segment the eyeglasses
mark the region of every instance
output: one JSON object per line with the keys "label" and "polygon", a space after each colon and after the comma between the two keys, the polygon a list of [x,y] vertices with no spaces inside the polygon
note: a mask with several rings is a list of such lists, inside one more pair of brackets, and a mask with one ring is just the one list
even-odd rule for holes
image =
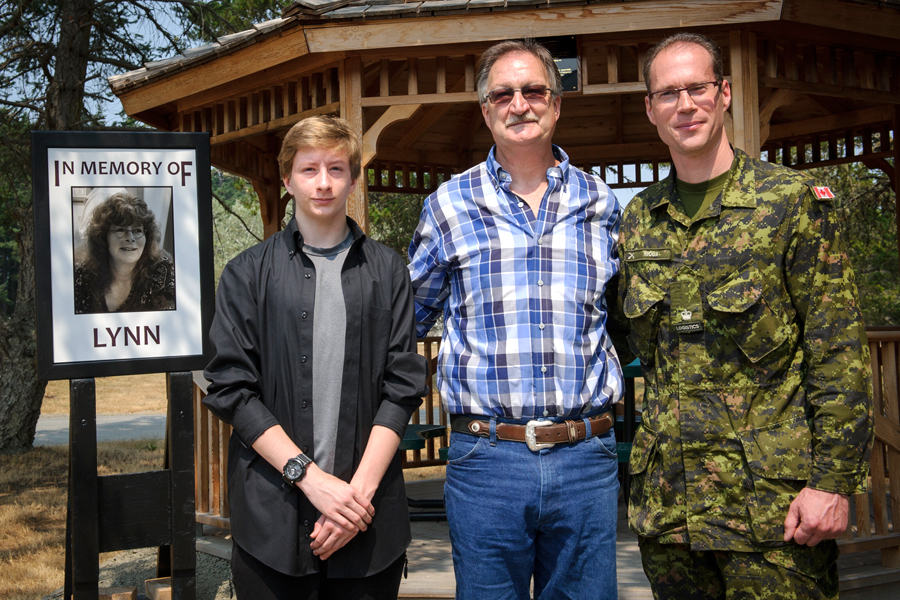
{"label": "eyeglasses", "polygon": [[513,99],[517,91],[521,93],[523,99],[530,103],[540,101],[545,99],[547,94],[550,90],[547,86],[541,85],[528,85],[521,88],[514,89],[505,87],[497,88],[487,93],[487,98],[492,104],[499,105],[504,105],[510,103]]}
{"label": "eyeglasses", "polygon": [[122,240],[127,236],[135,239],[139,239],[143,238],[145,234],[144,230],[140,227],[136,228],[130,228],[116,227],[109,230],[119,239]]}
{"label": "eyeglasses", "polygon": [[693,84],[683,88],[668,89],[647,93],[652,103],[655,99],[658,104],[669,105],[677,103],[683,90],[687,92],[692,101],[697,102],[710,99],[721,87],[722,81],[720,80]]}

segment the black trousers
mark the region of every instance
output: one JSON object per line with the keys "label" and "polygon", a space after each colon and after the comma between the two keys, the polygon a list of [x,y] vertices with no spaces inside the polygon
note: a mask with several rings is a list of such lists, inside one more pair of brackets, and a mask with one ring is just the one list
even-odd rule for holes
{"label": "black trousers", "polygon": [[235,544],[233,544],[231,567],[232,571],[232,580],[238,600],[397,600],[405,560],[405,555],[400,557],[384,570],[368,577],[331,579],[327,578],[327,561],[322,561],[320,573],[298,577],[283,574],[262,563]]}

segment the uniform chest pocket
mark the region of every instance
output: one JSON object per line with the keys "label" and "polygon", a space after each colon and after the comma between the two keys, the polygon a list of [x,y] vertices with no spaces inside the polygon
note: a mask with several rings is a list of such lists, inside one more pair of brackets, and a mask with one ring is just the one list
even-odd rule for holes
{"label": "uniform chest pocket", "polygon": [[790,329],[772,309],[766,298],[766,286],[762,275],[756,266],[750,266],[735,274],[719,287],[707,295],[707,302],[731,338],[752,363],[757,363],[787,340],[790,335]]}
{"label": "uniform chest pocket", "polygon": [[629,279],[623,305],[623,313],[629,320],[630,331],[628,337],[629,347],[641,360],[643,364],[649,366],[654,364],[660,316],[660,304],[666,295],[664,291],[637,274],[633,274]]}

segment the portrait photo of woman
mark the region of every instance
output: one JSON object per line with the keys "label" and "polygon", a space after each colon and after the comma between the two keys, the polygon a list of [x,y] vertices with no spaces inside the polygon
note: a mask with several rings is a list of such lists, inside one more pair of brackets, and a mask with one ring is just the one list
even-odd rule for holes
{"label": "portrait photo of woman", "polygon": [[[163,240],[172,238],[164,233],[171,229],[171,188],[149,188],[128,190],[124,188],[94,188],[72,201],[75,230],[74,300],[76,314],[112,313],[175,310],[175,267],[171,251],[164,249]],[[166,214],[154,215],[147,202],[134,191],[142,192],[145,197],[154,196],[154,204]],[[159,216],[163,218],[165,231],[161,231]]]}

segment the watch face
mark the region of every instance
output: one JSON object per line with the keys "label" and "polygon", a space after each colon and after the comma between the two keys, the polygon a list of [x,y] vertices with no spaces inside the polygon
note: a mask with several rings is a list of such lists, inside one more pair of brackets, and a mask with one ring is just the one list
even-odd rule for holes
{"label": "watch face", "polygon": [[303,475],[304,471],[303,466],[297,461],[292,460],[288,462],[285,468],[284,474],[286,478],[293,480],[297,480]]}

